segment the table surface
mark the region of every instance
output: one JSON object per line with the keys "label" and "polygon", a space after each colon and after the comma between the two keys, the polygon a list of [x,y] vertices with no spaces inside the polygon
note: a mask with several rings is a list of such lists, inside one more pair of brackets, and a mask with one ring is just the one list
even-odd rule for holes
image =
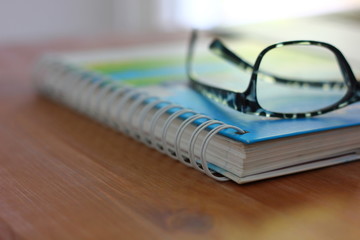
{"label": "table surface", "polygon": [[219,183],[138,142],[100,125],[88,118],[38,95],[32,86],[31,71],[35,61],[43,52],[121,46],[141,41],[115,37],[106,39],[86,40],[77,39],[28,44],[7,44],[0,47],[0,239],[277,239],[360,239],[360,161],[244,185],[238,185],[232,182]]}

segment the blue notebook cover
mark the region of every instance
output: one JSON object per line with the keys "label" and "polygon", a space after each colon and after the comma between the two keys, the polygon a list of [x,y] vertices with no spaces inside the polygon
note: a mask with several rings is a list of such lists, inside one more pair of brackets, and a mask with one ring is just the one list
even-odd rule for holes
{"label": "blue notebook cover", "polygon": [[[174,103],[206,115],[212,118],[237,127],[238,127],[248,132],[242,135],[235,134],[231,134],[230,138],[249,144],[268,140],[334,129],[353,126],[360,125],[360,103],[353,104],[344,108],[322,115],[310,118],[300,119],[282,119],[262,117],[241,113],[230,108],[214,102],[204,97],[189,87],[186,79],[184,63],[184,59],[176,57],[153,57],[124,60],[101,61],[88,63],[82,66],[85,71],[92,71],[110,77],[113,81],[117,81],[132,86],[141,88],[153,95],[158,95],[162,98],[170,101]],[[207,68],[211,68],[210,64]]]}

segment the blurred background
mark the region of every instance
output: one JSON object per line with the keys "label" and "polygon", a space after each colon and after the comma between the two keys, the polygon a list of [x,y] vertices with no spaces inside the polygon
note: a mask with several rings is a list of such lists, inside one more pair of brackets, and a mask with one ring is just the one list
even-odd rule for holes
{"label": "blurred background", "polygon": [[0,43],[41,41],[53,39],[76,37],[93,37],[112,34],[122,35],[152,32],[167,32],[178,31],[194,27],[201,28],[208,28],[221,25],[239,25],[267,21],[277,19],[284,19],[303,16],[310,16],[360,7],[360,0],[303,0],[299,1],[279,0],[169,0],[64,0],[60,1],[52,0],[0,0]]}

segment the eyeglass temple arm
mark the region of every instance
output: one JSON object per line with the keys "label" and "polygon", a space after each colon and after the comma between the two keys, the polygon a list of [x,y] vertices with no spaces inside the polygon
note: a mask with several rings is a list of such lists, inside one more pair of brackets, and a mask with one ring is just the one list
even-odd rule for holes
{"label": "eyeglass temple arm", "polygon": [[[209,47],[212,52],[230,62],[246,70],[253,70],[254,68],[253,66],[235,54],[224,45],[221,40],[215,38]],[[259,71],[258,74],[262,74],[262,75],[266,76],[269,81],[274,81],[278,83],[287,84],[295,84],[298,86],[303,86],[320,87],[324,87],[325,85],[333,87],[337,86],[341,87],[344,85],[342,82],[334,81],[328,81],[324,82],[320,81],[307,81],[294,79],[290,79],[282,78],[266,72]]]}
{"label": "eyeglass temple arm", "polygon": [[192,70],[191,65],[193,58],[194,49],[197,36],[197,31],[193,30],[190,40],[186,58],[186,73],[190,81],[190,85],[204,95],[208,96],[216,101],[229,106],[236,109],[243,108],[244,100],[239,102],[243,105],[239,106],[236,103],[236,96],[238,96],[238,93],[231,91],[215,87],[201,82],[197,81],[193,74]]}

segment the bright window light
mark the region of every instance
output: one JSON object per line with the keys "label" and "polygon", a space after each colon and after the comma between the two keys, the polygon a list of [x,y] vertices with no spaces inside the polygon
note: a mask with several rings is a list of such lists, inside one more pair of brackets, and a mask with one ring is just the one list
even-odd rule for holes
{"label": "bright window light", "polygon": [[342,10],[356,5],[359,6],[359,1],[355,0],[303,0],[299,1],[279,0],[208,0],[178,0],[177,5],[177,9],[175,18],[177,22],[183,25],[198,28],[208,28],[221,25],[235,25],[251,23],[271,20],[313,15],[330,12]]}

